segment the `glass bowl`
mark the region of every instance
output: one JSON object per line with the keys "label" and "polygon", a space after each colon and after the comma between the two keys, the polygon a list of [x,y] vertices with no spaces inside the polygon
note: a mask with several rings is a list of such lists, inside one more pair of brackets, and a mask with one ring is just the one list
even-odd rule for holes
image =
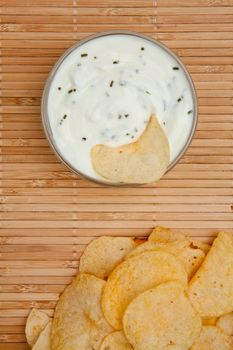
{"label": "glass bowl", "polygon": [[80,46],[89,41],[100,37],[112,35],[130,35],[145,39],[153,43],[161,48],[167,52],[179,65],[182,69],[185,75],[190,87],[190,91],[192,96],[193,102],[193,122],[191,130],[186,142],[184,146],[180,152],[177,156],[169,165],[166,172],[170,171],[179,161],[182,157],[188,148],[191,142],[196,129],[198,118],[198,106],[196,93],[194,85],[192,80],[186,68],[179,58],[168,48],[162,43],[142,34],[131,31],[117,30],[112,31],[108,31],[95,34],[88,37],[80,41],[67,50],[58,60],[52,69],[49,75],[45,85],[42,97],[41,108],[41,112],[42,122],[45,134],[52,149],[60,161],[68,167],[72,171],[78,175],[82,177],[95,182],[103,185],[118,186],[136,186],[139,184],[130,184],[110,182],[106,180],[102,179],[96,179],[89,176],[82,172],[77,169],[64,158],[56,144],[51,128],[49,120],[48,109],[48,101],[50,88],[57,71],[69,54],[70,54]]}

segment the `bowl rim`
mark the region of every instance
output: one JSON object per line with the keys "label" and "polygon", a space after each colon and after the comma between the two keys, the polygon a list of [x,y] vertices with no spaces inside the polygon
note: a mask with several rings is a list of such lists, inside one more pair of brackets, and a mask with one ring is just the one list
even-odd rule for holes
{"label": "bowl rim", "polygon": [[53,137],[53,135],[49,120],[48,107],[48,101],[51,84],[60,66],[67,57],[80,46],[89,41],[102,37],[112,35],[130,35],[147,40],[158,46],[164,50],[177,61],[177,62],[182,69],[189,83],[193,101],[193,119],[192,128],[184,146],[177,156],[169,165],[164,175],[172,169],[180,160],[184,155],[190,145],[197,127],[198,119],[198,103],[196,90],[191,76],[181,59],[170,49],[163,43],[151,37],[134,31],[124,30],[113,30],[109,31],[103,31],[88,36],[77,42],[65,51],[59,58],[53,66],[44,85],[41,101],[41,117],[43,129],[46,137],[50,146],[58,159],[74,173],[83,178],[101,185],[110,186],[124,186],[130,187],[143,185],[144,184],[130,183],[117,183],[94,178],[73,167],[71,163],[63,157]]}

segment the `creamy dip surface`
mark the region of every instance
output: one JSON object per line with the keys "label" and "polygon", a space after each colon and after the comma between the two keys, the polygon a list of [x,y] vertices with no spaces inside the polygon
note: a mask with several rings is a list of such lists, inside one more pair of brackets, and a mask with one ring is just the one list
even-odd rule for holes
{"label": "creamy dip surface", "polygon": [[189,82],[182,68],[173,57],[162,48],[148,40],[129,34],[114,34],[92,39],[78,47],[66,57],[56,72],[49,91],[48,102],[48,115],[54,141],[61,155],[73,168],[95,179],[102,179],[93,169],[90,152],[93,146],[97,144],[104,144],[111,147],[119,146],[133,142],[138,139],[143,132],[152,113],[155,113],[168,138],[170,149],[170,163],[177,157],[186,143],[191,131],[193,123],[194,103]]}

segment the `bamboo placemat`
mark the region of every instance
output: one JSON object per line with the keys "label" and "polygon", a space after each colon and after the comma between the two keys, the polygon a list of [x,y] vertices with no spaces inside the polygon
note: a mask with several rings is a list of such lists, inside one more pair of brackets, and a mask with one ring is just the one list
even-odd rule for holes
{"label": "bamboo placemat", "polygon": [[[179,229],[205,240],[210,240],[217,230],[233,230],[233,146],[232,87],[233,73],[232,69],[233,51],[233,0],[76,0],[1,0],[1,76],[2,80],[1,135],[1,184],[0,279],[0,350],[23,350],[28,348],[25,342],[24,325],[29,309],[34,306],[46,310],[51,316],[59,294],[75,275],[80,254],[86,244],[95,236],[107,234],[141,236],[149,233],[153,225],[160,224]],[[134,188],[105,188],[76,177],[57,161],[50,149],[43,133],[40,120],[40,99],[43,86],[48,73],[59,56],[76,41],[92,33],[112,29],[128,29],[144,33],[162,41],[179,55],[191,73],[196,86],[200,105],[199,123],[192,145],[180,163],[156,185]]]}

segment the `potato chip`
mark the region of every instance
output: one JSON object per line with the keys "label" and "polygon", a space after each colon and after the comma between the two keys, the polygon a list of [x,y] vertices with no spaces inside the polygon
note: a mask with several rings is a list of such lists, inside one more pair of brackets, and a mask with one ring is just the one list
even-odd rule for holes
{"label": "potato chip", "polygon": [[[191,279],[201,265],[204,260],[205,256],[205,254],[202,249],[197,248],[193,248],[193,246],[189,242],[185,248],[180,250],[179,254],[177,255],[181,260],[183,263],[188,274],[188,279]],[[176,245],[174,241],[174,246],[177,245],[178,247],[179,243],[177,241]],[[175,250],[174,253],[175,255]]]}
{"label": "potato chip", "polygon": [[204,259],[205,255],[203,251],[199,249],[195,249],[191,247],[189,240],[179,240],[181,241],[176,241],[168,243],[156,243],[152,241],[143,243],[137,247],[128,254],[126,258],[129,258],[136,255],[146,251],[163,251],[172,254],[180,259],[186,270],[189,279],[192,277],[199,267]]}
{"label": "potato chip", "polygon": [[98,238],[94,240],[88,245],[80,259],[80,263],[79,268],[80,272],[92,274],[100,278],[106,278],[112,271],[124,258],[131,250],[135,248],[137,244],[135,243],[133,239],[125,237],[107,237],[103,236]]}
{"label": "potato chip", "polygon": [[216,325],[223,331],[227,334],[233,336],[233,312],[232,312],[230,313],[229,313],[220,317],[217,322]]}
{"label": "potato chip", "polygon": [[59,300],[55,312],[52,329],[51,338],[51,350],[73,350],[77,349],[82,350],[98,350],[103,339],[108,333],[112,332],[112,329],[105,319],[102,312],[100,302],[102,293],[106,282],[94,276],[87,274],[79,274],[65,290]]}
{"label": "potato chip", "polygon": [[[163,248],[164,244],[155,244],[157,243],[145,241],[136,246],[137,247],[130,252],[129,253],[125,258],[127,259],[135,256],[142,253],[156,250],[156,247],[159,251],[159,247],[160,248]],[[162,247],[160,246],[162,245]]]}
{"label": "potato chip", "polygon": [[183,291],[183,285],[178,282],[168,282],[162,284],[139,295],[131,302],[125,312],[123,320],[124,331],[128,340],[136,350],[152,350],[156,349],[163,350],[187,350],[199,336],[201,329],[201,319],[194,309]]}
{"label": "potato chip", "polygon": [[218,317],[229,312],[233,311],[233,236],[224,232],[220,232],[214,242],[210,250],[200,268],[194,276],[190,283],[188,291],[189,297],[193,305],[202,317]]}
{"label": "potato chip", "polygon": [[148,238],[148,242],[149,241],[157,243],[167,243],[172,242],[178,240],[182,240],[186,239],[186,236],[181,233],[162,226],[156,226],[151,233]]}
{"label": "potato chip", "polygon": [[189,240],[192,248],[201,249],[205,253],[209,252],[210,246],[210,245],[206,243],[196,240],[188,236],[186,236],[182,233],[178,231],[164,227],[160,226],[156,226],[150,235],[148,239],[148,241],[150,241],[160,243],[168,243],[179,240]]}
{"label": "potato chip", "polygon": [[233,348],[233,338],[226,334],[221,331],[218,327],[212,326],[203,326],[200,336],[198,339],[191,348],[190,350],[232,350]]}
{"label": "potato chip", "polygon": [[214,317],[212,318],[202,318],[202,324],[206,326],[211,325],[216,325],[216,323],[218,319],[219,318]]}
{"label": "potato chip", "polygon": [[36,309],[32,309],[27,319],[26,324],[25,331],[26,337],[28,344],[32,347],[36,342],[41,332],[45,327],[48,323],[50,319],[48,315],[45,313]]}
{"label": "potato chip", "polygon": [[114,182],[129,183],[150,183],[159,180],[166,170],[169,163],[169,147],[168,140],[156,117],[152,116],[145,130],[138,140],[132,143],[117,147],[110,147],[101,144],[93,146],[91,153],[92,163],[96,172],[105,178]]}
{"label": "potato chip", "polygon": [[137,245],[139,245],[146,242],[147,240],[147,238],[146,237],[140,238],[141,237],[136,237],[135,236],[134,241],[136,244]]}
{"label": "potato chip", "polygon": [[50,320],[40,334],[36,342],[32,348],[32,350],[50,350],[50,340],[52,325],[52,320]]}
{"label": "potato chip", "polygon": [[122,327],[122,318],[127,305],[139,294],[161,283],[171,280],[176,280],[181,281],[185,289],[187,282],[187,274],[183,266],[179,260],[169,253],[153,251],[139,254],[121,263],[110,275],[104,289],[102,300],[102,309],[107,320],[115,329],[120,330]]}
{"label": "potato chip", "polygon": [[130,345],[123,332],[121,331],[118,331],[111,333],[105,337],[101,345],[100,350],[133,350],[132,346]]}
{"label": "potato chip", "polygon": [[192,239],[194,238],[189,238],[191,243],[192,243],[193,248],[200,249],[206,254],[207,254],[210,249],[211,246],[209,244],[202,242],[198,240]]}

